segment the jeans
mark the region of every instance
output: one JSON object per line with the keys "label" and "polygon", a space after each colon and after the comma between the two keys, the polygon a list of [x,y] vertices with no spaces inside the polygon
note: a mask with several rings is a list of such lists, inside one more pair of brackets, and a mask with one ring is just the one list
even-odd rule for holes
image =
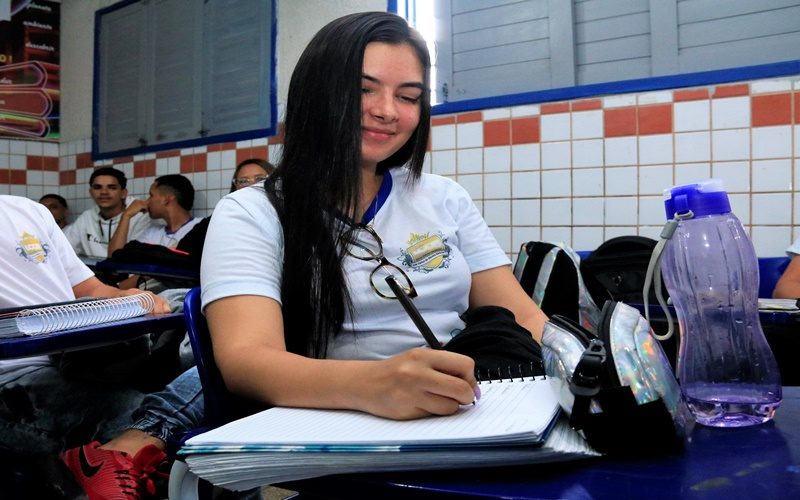
{"label": "jeans", "polygon": [[50,365],[21,366],[17,369],[4,372],[0,382],[0,449],[26,454],[53,454],[95,440],[104,441],[114,436],[129,423],[131,413],[142,404],[144,394],[136,390],[122,385],[78,379],[65,378],[56,366]]}
{"label": "jeans", "polygon": [[160,439],[166,443],[171,438],[175,439],[187,431],[197,428],[202,425],[204,409],[204,401],[202,395],[202,387],[196,367],[192,367],[184,372],[166,386],[163,390],[148,394],[144,398],[139,408],[133,412],[134,424],[126,426],[130,429],[137,429]]}

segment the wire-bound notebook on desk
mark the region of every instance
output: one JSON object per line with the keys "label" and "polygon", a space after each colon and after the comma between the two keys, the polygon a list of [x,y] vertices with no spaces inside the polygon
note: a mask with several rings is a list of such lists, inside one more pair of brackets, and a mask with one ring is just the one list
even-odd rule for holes
{"label": "wire-bound notebook on desk", "polygon": [[262,485],[339,473],[463,468],[559,461],[598,455],[559,415],[559,403],[547,379],[527,379],[485,381],[481,383],[482,397],[476,404],[463,406],[454,415],[406,421],[390,420],[355,411],[288,408],[277,407],[266,410],[189,439],[181,450],[191,471],[215,484],[234,490],[242,490]]}
{"label": "wire-bound notebook on desk", "polygon": [[67,302],[35,305],[0,311],[0,337],[12,337],[26,335],[35,335],[65,330],[98,324],[145,315],[153,311],[154,305],[153,297],[149,294],[142,293],[124,297],[101,299],[80,299]]}

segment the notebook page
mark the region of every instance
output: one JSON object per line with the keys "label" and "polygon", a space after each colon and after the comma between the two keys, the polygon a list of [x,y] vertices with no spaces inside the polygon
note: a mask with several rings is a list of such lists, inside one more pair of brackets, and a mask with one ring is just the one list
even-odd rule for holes
{"label": "notebook page", "polygon": [[558,401],[547,379],[522,381],[482,383],[482,399],[474,405],[465,405],[454,415],[442,417],[431,417],[408,421],[395,421],[356,411],[285,408],[272,408],[194,437],[187,441],[187,448],[210,446],[243,446],[247,447],[276,446],[290,447],[295,446],[319,447],[342,446],[416,446],[450,444],[493,444],[499,442],[537,442],[558,412]]}

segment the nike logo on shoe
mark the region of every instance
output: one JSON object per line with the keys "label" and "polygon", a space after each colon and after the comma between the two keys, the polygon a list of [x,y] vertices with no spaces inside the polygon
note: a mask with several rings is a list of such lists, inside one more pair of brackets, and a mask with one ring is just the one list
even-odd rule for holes
{"label": "nike logo on shoe", "polygon": [[103,462],[96,466],[92,466],[88,461],[84,450],[86,446],[81,446],[79,450],[79,461],[81,470],[84,476],[88,478],[93,476],[103,467]]}

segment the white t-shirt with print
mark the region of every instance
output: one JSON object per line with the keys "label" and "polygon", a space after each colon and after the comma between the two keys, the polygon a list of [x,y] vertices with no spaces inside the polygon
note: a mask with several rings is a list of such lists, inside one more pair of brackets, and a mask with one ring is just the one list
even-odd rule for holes
{"label": "white t-shirt with print", "polygon": [[[418,293],[414,303],[439,340],[444,343],[465,326],[458,316],[467,310],[472,273],[510,264],[466,191],[451,179],[425,173],[416,185],[408,185],[408,170],[399,168],[391,171],[392,187],[370,224],[382,240],[385,258],[403,269],[411,279]],[[262,187],[234,192],[224,197],[215,208],[205,244],[201,272],[203,306],[222,297],[246,294],[268,296],[279,302],[284,248],[281,224]],[[344,270],[356,313],[354,317],[347,317],[342,330],[329,347],[327,357],[337,359],[382,359],[415,347],[426,346],[425,341],[398,301],[379,297],[370,285],[369,276],[377,263],[348,257],[344,261]]]}
{"label": "white t-shirt with print", "polygon": [[202,218],[195,217],[190,219],[182,226],[174,232],[169,232],[164,224],[162,220],[156,221],[151,220],[150,226],[149,224],[135,240],[145,243],[160,245],[170,248],[175,248],[179,242]]}
{"label": "white t-shirt with print", "polygon": [[[26,198],[0,194],[0,277],[0,309],[71,300],[75,299],[72,287],[92,277],[93,273],[77,256],[72,247],[46,207]],[[44,364],[49,362],[47,356],[0,361],[0,374],[14,366]]]}

